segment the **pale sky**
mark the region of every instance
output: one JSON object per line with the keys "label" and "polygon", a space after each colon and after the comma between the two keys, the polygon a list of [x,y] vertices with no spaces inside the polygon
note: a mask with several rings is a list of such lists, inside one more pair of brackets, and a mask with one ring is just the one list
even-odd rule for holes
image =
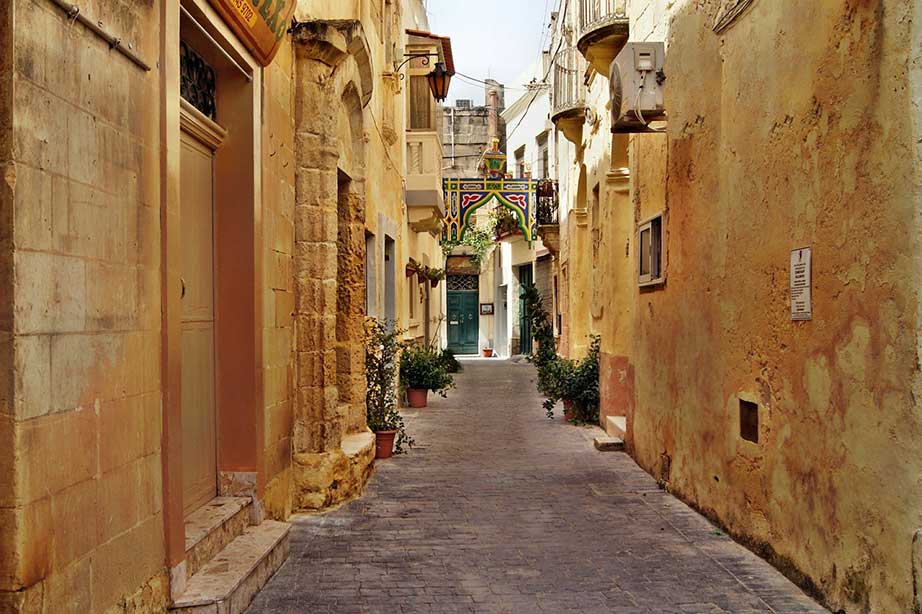
{"label": "pale sky", "polygon": [[[451,38],[456,70],[461,73],[479,79],[493,78],[507,85],[506,104],[509,105],[522,94],[522,83],[515,82],[529,67],[539,60],[541,48],[549,45],[547,28],[550,13],[558,8],[559,0],[426,0],[431,32]],[[449,103],[459,98],[471,98],[476,106],[484,104],[483,87],[466,83],[457,75],[450,86]]]}

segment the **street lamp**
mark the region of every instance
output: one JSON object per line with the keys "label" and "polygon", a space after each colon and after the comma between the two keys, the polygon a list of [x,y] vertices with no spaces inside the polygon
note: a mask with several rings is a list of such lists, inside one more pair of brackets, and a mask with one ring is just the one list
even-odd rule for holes
{"label": "street lamp", "polygon": [[[434,69],[426,76],[430,90],[436,101],[441,102],[445,101],[447,97],[450,84],[453,73],[447,70],[445,64],[441,62],[437,62]],[[430,58],[439,58],[439,54],[413,54],[406,57],[403,62],[396,67],[395,72],[399,72],[401,68],[414,59],[423,58],[422,65],[427,67],[430,63]],[[406,77],[400,73],[400,79],[402,80]]]}
{"label": "street lamp", "polygon": [[430,72],[427,76],[428,83],[433,96],[437,102],[443,102],[447,97],[452,74],[446,69],[444,64],[440,62],[435,65],[434,70]]}

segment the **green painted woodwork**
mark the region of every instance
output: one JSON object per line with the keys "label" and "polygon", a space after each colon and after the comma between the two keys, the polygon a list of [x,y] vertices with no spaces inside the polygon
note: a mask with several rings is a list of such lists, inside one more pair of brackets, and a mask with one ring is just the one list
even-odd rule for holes
{"label": "green painted woodwork", "polygon": [[478,354],[480,349],[478,344],[479,336],[479,293],[475,291],[449,291],[447,297],[448,335],[448,347],[457,354]]}

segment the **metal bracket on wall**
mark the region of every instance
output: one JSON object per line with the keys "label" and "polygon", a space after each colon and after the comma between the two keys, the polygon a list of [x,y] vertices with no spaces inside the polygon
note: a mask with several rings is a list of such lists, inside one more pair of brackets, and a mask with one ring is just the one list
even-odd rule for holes
{"label": "metal bracket on wall", "polygon": [[127,46],[123,44],[121,39],[105,31],[101,21],[95,22],[90,19],[81,13],[79,6],[70,3],[63,0],[50,0],[57,6],[66,13],[69,19],[80,23],[95,34],[107,42],[110,48],[116,50],[142,69],[147,72],[151,71],[150,66],[146,63],[131,50],[132,45],[129,43]]}

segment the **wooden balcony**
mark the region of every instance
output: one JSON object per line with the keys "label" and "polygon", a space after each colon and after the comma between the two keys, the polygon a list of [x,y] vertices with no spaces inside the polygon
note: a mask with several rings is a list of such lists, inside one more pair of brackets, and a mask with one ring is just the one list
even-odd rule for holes
{"label": "wooden balcony", "polygon": [[603,75],[607,75],[611,63],[627,42],[629,34],[629,21],[627,13],[627,0],[579,0],[579,36],[577,46],[580,52],[596,71]]}
{"label": "wooden balcony", "polygon": [[587,67],[586,62],[577,49],[572,47],[562,51],[558,56],[553,67],[551,120],[564,134],[567,139],[574,143],[581,142],[582,129],[586,115],[586,94],[585,75]]}
{"label": "wooden balcony", "polygon": [[406,200],[411,228],[417,232],[441,233],[445,212],[442,179],[443,148],[440,133],[432,131],[409,131],[407,135],[407,149],[406,162],[407,166],[406,193]]}

